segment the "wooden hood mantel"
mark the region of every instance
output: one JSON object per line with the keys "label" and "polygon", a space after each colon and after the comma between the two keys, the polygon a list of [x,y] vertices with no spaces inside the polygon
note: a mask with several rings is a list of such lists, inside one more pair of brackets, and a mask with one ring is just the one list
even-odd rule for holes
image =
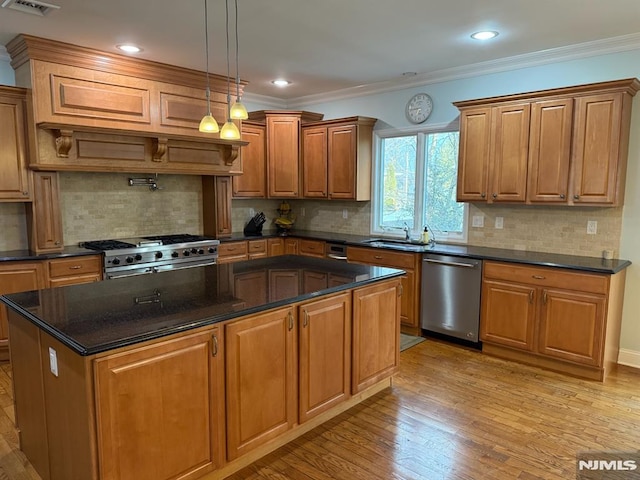
{"label": "wooden hood mantel", "polygon": [[[30,169],[38,170],[116,171],[178,173],[209,175],[242,174],[241,167],[234,162],[244,141],[220,140],[219,135],[199,132],[198,125],[207,110],[205,72],[198,71],[21,34],[8,43],[6,47],[16,74],[16,84],[31,89],[29,120],[36,155],[30,158]],[[222,126],[226,118],[226,99],[227,77],[210,73],[211,97],[211,112]],[[241,80],[241,92],[247,83]]]}

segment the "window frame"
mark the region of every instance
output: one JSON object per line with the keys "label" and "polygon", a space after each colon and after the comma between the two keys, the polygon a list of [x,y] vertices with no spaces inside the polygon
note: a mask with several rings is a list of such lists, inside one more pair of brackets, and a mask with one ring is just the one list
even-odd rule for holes
{"label": "window frame", "polygon": [[[423,220],[424,204],[424,184],[426,179],[425,148],[427,135],[435,133],[454,132],[459,132],[459,121],[445,124],[437,124],[412,127],[374,130],[372,177],[372,195],[370,225],[370,234],[377,236],[404,239],[404,233],[401,229],[378,227],[381,223],[382,184],[384,177],[381,171],[381,162],[382,144],[384,139],[398,137],[415,135],[417,139],[416,152],[416,178],[423,179],[416,182],[416,198],[414,206],[414,225],[420,226]],[[467,202],[462,202],[463,206],[463,231],[459,234],[437,231],[432,232],[437,242],[442,243],[459,243],[464,244],[468,243],[469,213],[469,206]],[[419,231],[414,229],[410,232],[417,235]]]}

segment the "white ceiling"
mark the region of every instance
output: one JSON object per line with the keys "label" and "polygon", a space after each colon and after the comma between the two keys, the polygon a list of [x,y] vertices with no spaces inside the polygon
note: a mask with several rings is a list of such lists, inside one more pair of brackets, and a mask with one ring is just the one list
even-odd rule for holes
{"label": "white ceiling", "polygon": [[[562,47],[624,36],[640,43],[640,0],[397,0],[393,1],[361,0],[239,0],[240,76],[249,82],[246,93],[273,97],[286,102],[374,84],[402,81],[402,72],[417,72],[419,78],[444,70]],[[118,43],[135,42],[145,49],[138,57],[201,70],[205,69],[204,38],[204,0],[45,0],[63,7],[43,18],[0,7],[0,44],[4,45],[17,34],[24,33],[109,51]],[[212,72],[225,74],[224,0],[208,0]],[[498,30],[500,34],[494,41],[480,43],[470,39],[469,34],[480,29]],[[276,77],[285,77],[294,83],[282,90],[269,82]],[[230,0],[232,28],[234,7]]]}

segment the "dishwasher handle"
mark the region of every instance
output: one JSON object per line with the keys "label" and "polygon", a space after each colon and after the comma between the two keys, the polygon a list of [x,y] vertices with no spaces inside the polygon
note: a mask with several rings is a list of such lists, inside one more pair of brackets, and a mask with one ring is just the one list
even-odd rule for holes
{"label": "dishwasher handle", "polygon": [[473,264],[458,262],[454,262],[431,259],[425,258],[424,257],[423,262],[427,263],[442,264],[440,265],[452,266],[468,268],[474,268],[478,265],[477,264]]}

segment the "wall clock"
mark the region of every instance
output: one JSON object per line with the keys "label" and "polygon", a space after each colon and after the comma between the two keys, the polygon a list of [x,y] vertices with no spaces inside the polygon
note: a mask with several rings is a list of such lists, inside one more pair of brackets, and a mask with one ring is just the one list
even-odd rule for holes
{"label": "wall clock", "polygon": [[425,93],[418,93],[411,98],[407,103],[405,111],[407,119],[412,123],[417,124],[421,123],[427,120],[431,113],[433,108],[433,103],[431,97]]}

